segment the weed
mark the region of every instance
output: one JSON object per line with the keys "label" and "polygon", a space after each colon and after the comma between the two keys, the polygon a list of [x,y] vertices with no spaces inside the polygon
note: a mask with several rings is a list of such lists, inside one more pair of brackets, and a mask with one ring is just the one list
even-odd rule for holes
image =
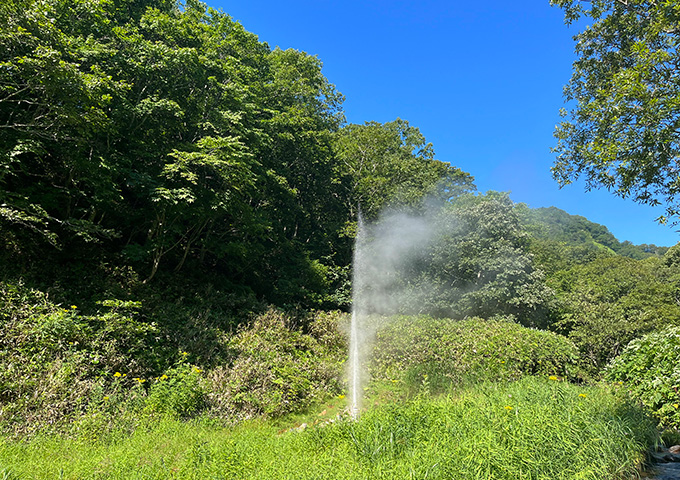
{"label": "weed", "polygon": [[183,421],[167,417],[148,419],[129,434],[110,432],[95,442],[56,436],[37,436],[30,442],[0,442],[0,464],[18,478],[45,479],[58,478],[61,469],[65,478],[115,480],[139,477],[197,479],[211,478],[268,479],[388,479],[401,478],[514,480],[520,478],[546,478],[558,480],[593,478],[623,479],[637,476],[645,457],[645,451],[657,440],[653,423],[637,408],[606,388],[598,387],[584,388],[543,378],[529,378],[503,385],[490,383],[480,384],[437,398],[422,396],[410,401],[387,404],[367,410],[358,421],[338,420],[302,430],[280,432],[271,422],[251,421],[228,429],[210,421]]}

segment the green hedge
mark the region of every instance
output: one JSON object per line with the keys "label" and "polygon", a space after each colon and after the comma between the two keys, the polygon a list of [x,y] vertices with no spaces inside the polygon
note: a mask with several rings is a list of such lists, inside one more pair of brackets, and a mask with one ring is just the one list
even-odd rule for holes
{"label": "green hedge", "polygon": [[393,380],[402,379],[415,386],[426,375],[431,388],[445,388],[448,384],[467,381],[504,380],[513,380],[525,375],[552,375],[564,377],[572,377],[578,374],[578,351],[571,341],[555,333],[528,328],[502,318],[487,320],[475,318],[460,321],[423,317],[397,317],[390,320],[385,327],[379,330],[374,348],[372,371],[373,377]]}

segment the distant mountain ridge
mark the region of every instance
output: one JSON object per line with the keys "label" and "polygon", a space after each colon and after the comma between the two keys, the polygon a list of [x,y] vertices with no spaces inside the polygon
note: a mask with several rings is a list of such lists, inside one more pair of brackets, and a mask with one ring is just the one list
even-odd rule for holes
{"label": "distant mountain ridge", "polygon": [[541,241],[555,242],[570,246],[577,246],[595,250],[602,250],[639,260],[654,256],[661,256],[667,251],[669,247],[650,244],[635,245],[629,241],[620,242],[609,230],[606,226],[593,222],[582,216],[569,214],[565,211],[553,206],[549,207],[531,208],[524,204],[519,204],[516,209],[523,225],[532,238]]}

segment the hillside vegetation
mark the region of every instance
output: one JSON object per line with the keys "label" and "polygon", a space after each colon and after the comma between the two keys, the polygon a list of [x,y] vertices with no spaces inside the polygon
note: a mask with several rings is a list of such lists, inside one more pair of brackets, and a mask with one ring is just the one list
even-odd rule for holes
{"label": "hillside vegetation", "polygon": [[[302,51],[272,49],[228,16],[194,0],[180,4],[167,0],[7,0],[0,5],[0,197],[0,472],[6,478],[124,478],[128,470],[154,478],[222,478],[289,478],[275,469],[306,472],[308,478],[400,478],[412,474],[437,478],[511,478],[565,478],[622,478],[641,469],[645,450],[657,443],[656,424],[673,431],[679,424],[677,329],[680,325],[680,247],[620,243],[605,227],[554,208],[536,209],[513,203],[505,192],[477,193],[472,175],[436,157],[433,146],[408,121],[345,123],[341,95],[323,74],[321,60]],[[398,276],[400,310],[382,318],[373,339],[365,417],[353,424],[345,416],[347,336],[352,298],[352,256],[359,212],[376,230],[400,217],[427,221],[435,233]],[[313,416],[318,426],[294,433],[288,429]],[[153,437],[168,441],[139,453]],[[52,465],[37,459],[56,455]]]}

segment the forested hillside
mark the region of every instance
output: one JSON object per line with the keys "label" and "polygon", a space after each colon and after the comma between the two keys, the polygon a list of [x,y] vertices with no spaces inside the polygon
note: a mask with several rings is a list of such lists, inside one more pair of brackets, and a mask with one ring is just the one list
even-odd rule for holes
{"label": "forested hillside", "polygon": [[653,256],[661,256],[667,251],[668,247],[658,246],[652,244],[634,245],[628,241],[619,242],[605,226],[594,223],[581,216],[571,215],[566,212],[555,207],[533,209],[520,207],[522,223],[536,241],[561,245],[563,248],[582,247],[594,251],[601,251],[618,254],[639,260]]}
{"label": "forested hillside", "polygon": [[[327,295],[341,286],[344,269],[351,258],[351,225],[360,202],[368,213],[387,203],[414,204],[424,193],[448,199],[457,187],[471,188],[470,176],[434,158],[432,148],[407,121],[343,127],[342,97],[321,73],[321,61],[300,51],[271,49],[227,16],[190,0],[181,10],[171,2],[51,2],[11,1],[2,5],[2,55],[0,113],[2,120],[2,215],[4,250],[27,275],[39,257],[53,263],[88,264],[87,269],[130,266],[142,282],[151,283],[157,275],[203,276],[208,271],[222,286],[274,302],[309,306],[334,305]],[[39,276],[50,275],[43,266]]]}
{"label": "forested hillside", "polygon": [[[277,416],[300,410],[318,399],[343,392],[347,316],[351,304],[352,252],[360,210],[368,224],[379,224],[387,211],[432,219],[440,233],[403,279],[411,294],[398,313],[458,321],[473,318],[520,338],[533,327],[551,331],[534,334],[559,346],[565,355],[549,364],[563,376],[582,381],[601,378],[603,370],[633,339],[680,323],[680,248],[620,243],[605,227],[554,208],[531,209],[498,192],[476,193],[473,176],[440,158],[418,129],[402,119],[384,123],[346,124],[342,108],[343,96],[323,74],[321,59],[296,50],[272,49],[230,17],[193,0],[180,5],[168,0],[5,0],[0,6],[0,239],[0,427],[21,434],[90,419],[95,430],[126,409],[147,414],[169,413],[184,418],[205,414],[235,421],[254,416]],[[508,377],[549,372],[537,363],[545,353],[534,349]],[[668,421],[680,420],[675,410]]]}

